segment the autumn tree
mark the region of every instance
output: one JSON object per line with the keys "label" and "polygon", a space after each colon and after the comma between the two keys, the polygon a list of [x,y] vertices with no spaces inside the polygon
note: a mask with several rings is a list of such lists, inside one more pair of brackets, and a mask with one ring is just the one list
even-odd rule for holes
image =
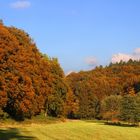
{"label": "autumn tree", "polygon": [[64,73],[58,62],[59,61],[55,58],[49,58],[45,56],[45,59],[49,59],[50,71],[50,72],[52,75],[52,82],[50,82],[51,88],[52,86],[51,92],[47,97],[46,103],[45,105],[46,113],[51,116],[57,117],[66,116],[70,116],[70,114],[74,114],[77,110],[78,104],[76,99],[75,101],[75,96],[74,96],[65,80]]}
{"label": "autumn tree", "polygon": [[73,118],[77,118],[78,117],[79,105],[79,101],[76,97],[72,92],[70,89],[69,90],[66,96],[66,101],[64,107],[64,116],[65,116],[72,119]]}
{"label": "autumn tree", "polygon": [[39,52],[34,42],[29,35],[29,34],[22,30],[14,27],[7,27],[0,23],[0,81],[0,108],[8,113],[14,118],[22,120],[27,117],[27,118],[31,118],[33,116],[38,114],[43,111],[47,110],[48,115],[57,116],[63,115],[64,110],[64,106],[66,101],[68,91],[68,87],[64,79],[64,73],[59,64],[56,58],[47,58]]}

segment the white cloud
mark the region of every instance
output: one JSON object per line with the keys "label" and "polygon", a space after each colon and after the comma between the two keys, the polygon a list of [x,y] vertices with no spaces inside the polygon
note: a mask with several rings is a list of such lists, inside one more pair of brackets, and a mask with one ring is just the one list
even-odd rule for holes
{"label": "white cloud", "polygon": [[94,57],[89,57],[85,59],[85,62],[90,66],[96,66],[98,63],[96,58]]}
{"label": "white cloud", "polygon": [[31,5],[30,1],[26,0],[19,0],[10,4],[10,7],[16,9],[22,9],[29,8]]}
{"label": "white cloud", "polygon": [[120,62],[121,60],[127,62],[130,58],[131,60],[132,56],[127,54],[117,53],[119,54],[116,54],[112,56],[112,61],[111,59],[112,63]]}
{"label": "white cloud", "polygon": [[129,61],[130,59],[135,60],[140,60],[140,48],[136,48],[133,52],[132,54],[127,54],[119,53],[112,56],[111,62],[114,63],[122,61],[121,60],[125,62]]}
{"label": "white cloud", "polygon": [[71,70],[65,73],[66,76],[74,72],[75,73],[77,72],[75,71]]}

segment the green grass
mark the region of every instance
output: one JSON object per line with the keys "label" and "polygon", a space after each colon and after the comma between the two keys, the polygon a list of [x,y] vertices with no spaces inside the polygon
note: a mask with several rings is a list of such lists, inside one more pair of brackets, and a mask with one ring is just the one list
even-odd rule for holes
{"label": "green grass", "polygon": [[38,115],[34,117],[31,118],[33,119],[26,119],[23,121],[15,121],[15,120],[11,118],[3,119],[5,120],[0,120],[0,126],[7,125],[5,126],[12,125],[16,125],[20,124],[25,125],[32,124],[36,123],[34,124],[50,124],[54,123],[52,124],[60,122],[60,119],[55,117],[45,117],[44,114],[39,114],[41,115]]}
{"label": "green grass", "polygon": [[86,121],[82,120],[84,121],[73,121],[63,122],[51,124],[20,124],[13,126],[15,125],[4,126],[1,128],[0,129],[0,140],[140,140],[140,128],[132,127],[124,127],[118,126],[104,125],[104,123],[100,122],[102,123],[91,121]]}

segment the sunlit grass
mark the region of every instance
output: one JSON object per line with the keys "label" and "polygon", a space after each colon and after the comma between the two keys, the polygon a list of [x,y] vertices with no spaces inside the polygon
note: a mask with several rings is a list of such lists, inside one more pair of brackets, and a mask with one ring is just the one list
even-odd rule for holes
{"label": "sunlit grass", "polygon": [[[46,140],[140,140],[140,128],[134,127],[125,127],[117,126],[105,125],[102,123],[95,122],[89,121],[67,121],[69,122],[64,122],[52,124],[30,124],[30,126],[21,126],[21,125],[16,127],[16,131],[20,134],[17,135],[24,136],[25,136],[24,140],[29,140],[25,138],[28,137],[31,139]],[[1,131],[4,130],[6,135],[6,129],[7,131],[7,136],[9,131],[10,132],[9,128],[2,128],[1,127],[0,136],[2,135]],[[15,137],[13,140],[17,140],[19,139]],[[13,130],[15,129],[10,129]],[[22,136],[21,139],[22,140]]]}

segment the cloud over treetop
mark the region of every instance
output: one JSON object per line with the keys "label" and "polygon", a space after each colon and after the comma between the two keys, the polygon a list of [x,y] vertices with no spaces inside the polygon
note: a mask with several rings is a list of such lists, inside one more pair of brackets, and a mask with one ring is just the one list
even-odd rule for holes
{"label": "cloud over treetop", "polygon": [[98,62],[96,58],[92,56],[93,57],[89,57],[85,59],[85,62],[90,66],[95,66],[99,63]]}
{"label": "cloud over treetop", "polygon": [[140,60],[140,48],[136,48],[131,54],[126,54],[122,53],[114,54],[112,57],[111,62],[114,63],[122,61],[126,62],[130,60],[130,59],[135,60]]}

